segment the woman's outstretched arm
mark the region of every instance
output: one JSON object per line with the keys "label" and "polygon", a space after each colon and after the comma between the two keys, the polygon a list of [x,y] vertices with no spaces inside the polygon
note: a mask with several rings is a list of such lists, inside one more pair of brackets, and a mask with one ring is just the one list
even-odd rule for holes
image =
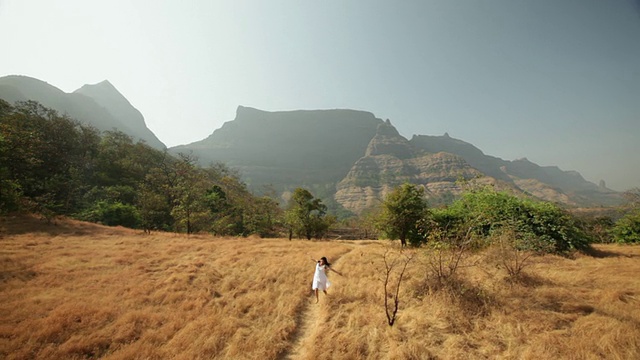
{"label": "woman's outstretched arm", "polygon": [[344,275],[331,267],[328,267],[328,269],[336,273],[341,276],[342,276]]}

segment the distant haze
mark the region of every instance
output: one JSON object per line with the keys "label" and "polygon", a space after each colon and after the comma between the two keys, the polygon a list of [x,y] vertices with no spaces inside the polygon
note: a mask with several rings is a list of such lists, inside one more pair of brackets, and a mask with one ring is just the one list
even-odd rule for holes
{"label": "distant haze", "polygon": [[525,157],[541,165],[556,165],[565,170],[576,170],[592,181],[606,180],[607,186],[620,191],[640,185],[640,15],[637,1],[629,0],[355,1],[334,0],[316,1],[193,1],[185,2],[0,0],[0,76],[18,74],[37,77],[70,93],[85,84],[109,80],[145,117],[148,126],[168,147],[202,140],[234,117],[238,104],[272,110],[349,108],[369,111],[383,119],[389,118],[403,136],[448,134],[474,144],[486,153],[506,159]]}

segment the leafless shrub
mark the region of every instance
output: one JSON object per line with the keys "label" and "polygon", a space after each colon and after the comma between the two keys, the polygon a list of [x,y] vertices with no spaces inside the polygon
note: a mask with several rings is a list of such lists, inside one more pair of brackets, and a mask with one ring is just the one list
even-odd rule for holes
{"label": "leafless shrub", "polygon": [[400,289],[402,284],[405,279],[405,274],[409,265],[415,257],[415,251],[394,249],[390,247],[382,254],[382,263],[384,267],[384,271],[381,279],[383,284],[384,294],[384,307],[387,320],[389,326],[393,326],[397,318],[397,314],[399,309],[400,297]]}
{"label": "leafless shrub", "polygon": [[492,237],[492,245],[488,253],[487,260],[498,268],[507,272],[507,278],[512,282],[524,277],[524,270],[533,263],[536,255],[544,254],[549,245],[541,241],[528,237],[524,237],[508,226]]}
{"label": "leafless shrub", "polygon": [[445,288],[456,288],[456,278],[458,273],[461,268],[469,267],[475,265],[475,261],[470,261],[471,250],[476,248],[476,242],[472,235],[472,228],[469,229],[451,238],[446,238],[446,233],[439,233],[437,230],[431,233],[429,241],[425,247],[423,262],[425,266],[425,277],[421,287],[421,292],[430,291],[436,291]]}

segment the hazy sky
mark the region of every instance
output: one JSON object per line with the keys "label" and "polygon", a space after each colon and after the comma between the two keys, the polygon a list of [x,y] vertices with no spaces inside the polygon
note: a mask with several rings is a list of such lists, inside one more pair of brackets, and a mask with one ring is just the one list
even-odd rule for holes
{"label": "hazy sky", "polygon": [[414,134],[437,135],[445,133],[473,144],[488,154],[511,160],[524,157],[541,165],[557,165],[564,170],[578,170],[590,181],[606,180],[608,186],[620,191],[640,185],[640,0],[472,0],[358,1],[340,0],[172,1],[0,0],[0,75],[21,74],[39,78],[70,93],[84,84],[108,80],[144,114],[148,126],[168,147],[201,140],[234,116],[238,105],[274,110],[345,108],[368,110],[383,119],[389,118],[405,138]]}

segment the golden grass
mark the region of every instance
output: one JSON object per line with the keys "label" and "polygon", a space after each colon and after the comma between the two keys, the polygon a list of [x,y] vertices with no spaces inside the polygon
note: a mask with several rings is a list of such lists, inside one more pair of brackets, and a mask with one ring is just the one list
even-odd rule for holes
{"label": "golden grass", "polygon": [[[305,253],[334,258],[349,250],[345,245],[323,242],[220,238],[166,234],[145,235],[129,230],[98,227],[69,221],[36,233],[26,233],[30,226],[40,227],[37,221],[30,221],[21,229],[5,221],[5,233],[0,242],[0,358],[17,359],[51,359],[99,357],[109,359],[193,359],[230,358],[239,359],[274,358],[289,346],[290,335],[295,331],[297,315],[310,299],[310,288],[314,265]],[[92,235],[81,230],[86,226],[90,226]]]}
{"label": "golden grass", "polygon": [[597,247],[599,257],[579,256],[574,260],[551,256],[535,258],[524,279],[515,283],[505,279],[505,273],[495,268],[495,264],[480,261],[478,265],[466,268],[459,278],[457,291],[420,292],[427,266],[420,258],[413,262],[407,280],[403,283],[399,317],[394,327],[387,326],[382,300],[382,286],[379,279],[384,271],[380,259],[385,245],[361,245],[341,259],[343,271],[353,275],[344,281],[323,309],[323,325],[315,334],[306,358],[426,359],[431,358],[454,359],[640,359],[640,247],[610,245]]}
{"label": "golden grass", "polygon": [[[119,359],[258,359],[290,358],[365,359],[640,359],[640,246],[597,246],[596,257],[581,255],[572,260],[553,256],[537,257],[519,282],[505,281],[505,274],[482,254],[475,255],[479,265],[465,268],[458,278],[458,291],[424,291],[425,259],[420,255],[412,262],[401,290],[400,313],[393,328],[386,324],[380,278],[383,273],[380,257],[387,247],[384,242],[329,242],[223,238],[161,234],[145,235],[135,231],[65,220],[49,227],[31,218],[10,218],[0,224],[0,359],[69,359],[92,358]],[[333,285],[317,306],[309,290],[314,266],[306,255],[327,256],[346,277],[332,276]]]}

